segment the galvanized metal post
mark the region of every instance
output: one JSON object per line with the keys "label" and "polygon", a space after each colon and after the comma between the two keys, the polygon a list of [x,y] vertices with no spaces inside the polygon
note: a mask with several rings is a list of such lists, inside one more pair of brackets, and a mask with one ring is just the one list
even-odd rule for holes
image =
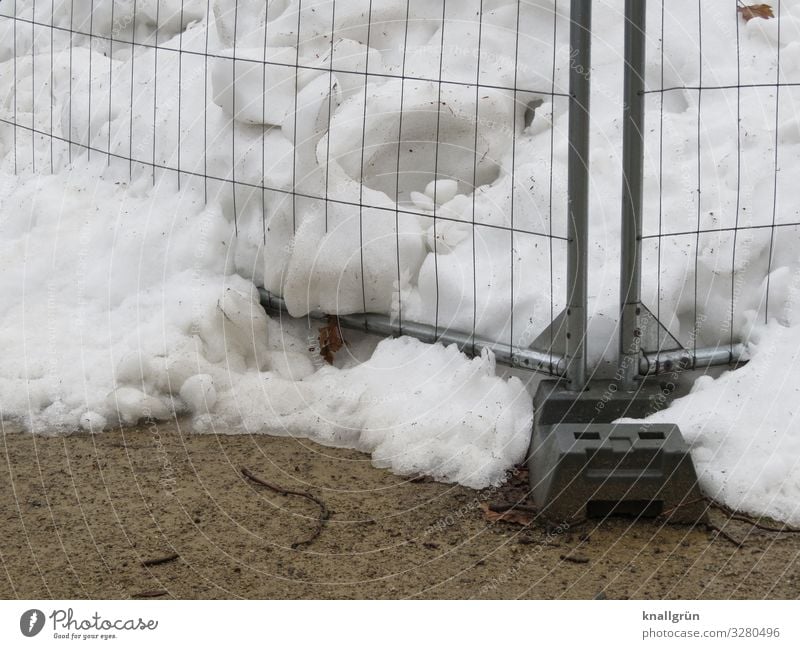
{"label": "galvanized metal post", "polygon": [[570,26],[569,125],[568,196],[568,233],[566,347],[567,375],[569,388],[576,391],[584,389],[587,381],[587,354],[586,341],[587,319],[588,208],[589,184],[589,125],[591,46],[591,0],[570,0]]}
{"label": "galvanized metal post", "polygon": [[619,373],[623,389],[632,390],[638,386],[641,345],[640,317],[641,313],[641,258],[644,125],[645,12],[646,0],[625,0],[623,115],[623,175],[621,229],[620,334]]}

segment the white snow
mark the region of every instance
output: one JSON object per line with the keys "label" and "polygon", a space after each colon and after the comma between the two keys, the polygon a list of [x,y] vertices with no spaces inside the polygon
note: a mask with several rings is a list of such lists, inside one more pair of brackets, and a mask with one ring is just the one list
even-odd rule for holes
{"label": "white snow", "polygon": [[[291,314],[379,312],[468,331],[505,342],[528,346],[564,306],[565,243],[566,218],[567,82],[570,66],[568,3],[560,1],[554,27],[553,0],[523,2],[480,0],[337,0],[283,0],[210,0],[137,0],[97,0],[56,0],[52,24],[95,34],[93,39],[52,29],[49,3],[0,3],[0,229],[0,409],[4,429],[69,433],[189,413],[199,431],[285,433],[364,450],[382,467],[480,486],[502,481],[505,471],[524,457],[531,422],[530,400],[520,380],[497,377],[491,356],[470,360],[453,350],[404,339],[379,342],[357,338],[330,368],[309,348],[316,332],[301,323],[274,323],[259,307],[255,284],[284,296]],[[698,381],[694,393],[660,416],[679,423],[692,442],[706,490],[729,504],[795,521],[800,481],[792,419],[793,355],[800,338],[793,308],[800,271],[800,196],[793,186],[800,171],[799,85],[777,92],[778,21],[740,22],[732,3],[702,3],[703,61],[698,61],[698,3],[676,0],[665,6],[664,86],[767,84],[754,88],[667,92],[648,94],[644,299],[687,347],[739,340],[754,340],[752,364],[718,379]],[[592,362],[613,357],[618,287],[622,49],[621,0],[595,3],[592,85],[590,352]],[[780,34],[780,81],[800,82],[800,8],[783,3]],[[649,12],[648,86],[661,85],[661,15]],[[109,43],[107,37],[161,47]]]}
{"label": "white snow", "polygon": [[346,370],[325,365],[303,381],[290,381],[270,373],[241,375],[233,389],[220,395],[216,414],[199,419],[197,429],[225,433],[242,425],[247,431],[266,431],[312,439],[327,445],[354,448],[371,453],[375,464],[405,475],[421,474],[478,488],[503,481],[512,461],[522,459],[527,449],[532,422],[530,398],[520,379],[504,381],[496,377],[494,359],[487,353],[468,361],[455,347],[429,346],[409,337],[380,341],[370,359]]}
{"label": "white snow", "polygon": [[454,198],[458,192],[458,181],[451,179],[445,179],[432,181],[426,186],[424,194],[439,205],[445,204]]}
{"label": "white snow", "polygon": [[759,515],[765,515],[796,525],[800,524],[800,435],[798,423],[800,410],[800,326],[785,327],[774,323],[757,331],[751,339],[754,358],[746,365],[735,371],[728,371],[715,380],[706,375],[696,381],[690,394],[676,401],[667,409],[651,415],[646,421],[680,423],[682,432],[692,447],[692,453],[703,492],[733,508]]}
{"label": "white snow", "polygon": [[217,398],[216,390],[213,379],[209,374],[197,374],[186,379],[180,389],[179,394],[181,398],[187,405],[192,413],[208,412],[213,411]]}

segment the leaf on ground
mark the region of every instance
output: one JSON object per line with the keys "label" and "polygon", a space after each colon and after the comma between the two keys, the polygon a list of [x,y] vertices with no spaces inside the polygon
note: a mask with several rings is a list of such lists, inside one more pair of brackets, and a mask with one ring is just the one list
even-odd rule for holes
{"label": "leaf on ground", "polygon": [[536,512],[530,509],[523,509],[494,507],[488,503],[481,503],[481,507],[484,513],[484,518],[490,522],[497,522],[502,521],[524,526],[528,526],[536,519]]}
{"label": "leaf on ground", "polygon": [[750,5],[741,5],[737,7],[737,11],[741,14],[742,18],[747,22],[752,19],[755,18],[769,19],[774,18],[774,14],[771,5],[767,4],[754,4]]}
{"label": "leaf on ground", "polygon": [[328,316],[328,324],[319,330],[320,354],[328,364],[333,364],[335,354],[346,344],[342,336],[338,318],[335,316]]}

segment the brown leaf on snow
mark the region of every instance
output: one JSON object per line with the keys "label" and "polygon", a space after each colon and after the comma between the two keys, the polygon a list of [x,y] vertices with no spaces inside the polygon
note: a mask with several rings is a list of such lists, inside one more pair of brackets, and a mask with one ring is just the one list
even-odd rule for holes
{"label": "brown leaf on snow", "polygon": [[741,14],[743,19],[747,22],[752,19],[755,18],[769,19],[774,18],[774,14],[771,5],[767,4],[755,4],[751,5],[741,5],[737,7],[737,11]]}
{"label": "brown leaf on snow", "polygon": [[490,522],[498,522],[500,521],[512,523],[524,526],[528,526],[535,520],[537,513],[531,508],[511,508],[495,506],[485,502],[480,504],[484,514],[484,518]]}
{"label": "brown leaf on snow", "polygon": [[332,364],[336,353],[344,346],[345,342],[342,336],[338,318],[335,316],[328,316],[328,324],[319,330],[320,354],[328,364]]}

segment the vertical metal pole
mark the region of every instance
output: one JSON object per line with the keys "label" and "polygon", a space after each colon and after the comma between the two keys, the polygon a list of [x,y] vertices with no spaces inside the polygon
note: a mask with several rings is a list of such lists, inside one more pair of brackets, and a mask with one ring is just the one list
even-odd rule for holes
{"label": "vertical metal pole", "polygon": [[589,112],[591,56],[591,0],[570,0],[570,25],[569,126],[568,195],[567,326],[566,355],[567,366],[566,371],[569,388],[577,391],[585,388],[586,380],[587,352],[586,347],[587,307],[588,216],[589,164]]}
{"label": "vertical metal pole", "polygon": [[641,311],[641,261],[642,203],[644,136],[644,77],[645,55],[645,0],[626,0],[625,4],[623,116],[623,174],[621,230],[620,336],[619,373],[623,389],[631,390],[636,388],[639,374],[639,362],[641,347],[640,315]]}

